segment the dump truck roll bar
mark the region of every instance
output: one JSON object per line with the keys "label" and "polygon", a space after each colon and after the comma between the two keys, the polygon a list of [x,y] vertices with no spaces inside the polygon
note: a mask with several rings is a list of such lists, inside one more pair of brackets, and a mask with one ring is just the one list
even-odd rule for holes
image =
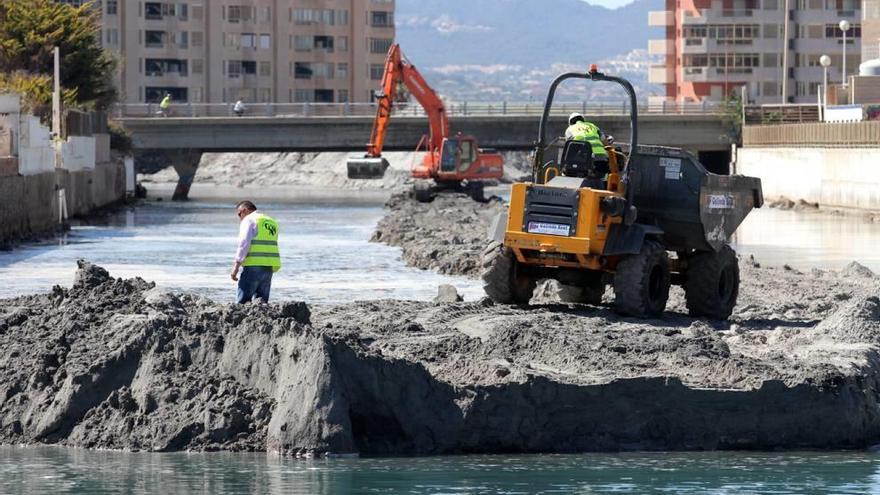
{"label": "dump truck roll bar", "polygon": [[624,187],[627,204],[632,205],[632,190],[628,187],[630,175],[630,164],[637,149],[638,139],[638,112],[636,95],[631,83],[625,79],[613,76],[608,76],[598,71],[597,66],[592,64],[588,73],[569,72],[560,75],[550,84],[539,126],[539,132],[533,167],[533,179],[537,182],[544,163],[544,151],[547,144],[546,137],[548,119],[557,87],[564,81],[570,79],[584,79],[592,81],[607,81],[616,83],[622,86],[629,96],[630,104],[630,117],[631,149],[621,174],[621,182]]}

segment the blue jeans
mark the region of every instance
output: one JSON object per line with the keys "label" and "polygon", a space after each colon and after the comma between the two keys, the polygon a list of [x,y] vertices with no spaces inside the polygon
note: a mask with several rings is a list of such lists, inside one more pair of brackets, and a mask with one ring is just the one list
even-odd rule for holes
{"label": "blue jeans", "polygon": [[270,293],[273,271],[271,267],[263,266],[247,266],[243,267],[239,278],[236,304],[251,302],[255,297],[268,303]]}

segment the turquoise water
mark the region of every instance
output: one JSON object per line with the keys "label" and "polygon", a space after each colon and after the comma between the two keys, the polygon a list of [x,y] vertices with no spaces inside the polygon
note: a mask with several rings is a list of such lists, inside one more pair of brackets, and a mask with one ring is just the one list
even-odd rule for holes
{"label": "turquoise water", "polygon": [[[197,292],[219,301],[232,302],[236,286],[229,276],[236,245],[238,219],[229,203],[191,202],[187,203],[151,202],[137,208],[115,214],[96,225],[75,227],[61,239],[42,245],[26,245],[10,252],[0,252],[0,278],[8,282],[0,285],[0,298],[46,291],[56,284],[68,286],[72,283],[77,259],[86,259],[107,268],[113,276],[126,278],[139,276],[169,290]],[[469,300],[483,295],[476,280],[446,276],[405,266],[400,257],[400,249],[368,241],[382,213],[382,205],[371,205],[266,203],[258,205],[279,220],[282,230],[280,242],[283,268],[273,279],[273,299],[291,299],[317,303],[344,302],[361,299],[389,298],[427,300],[436,296],[438,283],[452,283]]]}
{"label": "turquoise water", "polygon": [[831,453],[679,453],[445,457],[311,460],[282,459],[264,454],[165,454],[98,452],[74,449],[0,447],[0,494],[56,493],[97,494],[121,493],[306,494],[717,494],[859,494],[880,493],[880,455],[855,452]]}

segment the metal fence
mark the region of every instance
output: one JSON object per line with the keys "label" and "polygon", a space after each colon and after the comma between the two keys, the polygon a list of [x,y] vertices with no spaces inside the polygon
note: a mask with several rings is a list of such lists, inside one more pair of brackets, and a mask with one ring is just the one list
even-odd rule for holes
{"label": "metal fence", "polygon": [[787,147],[812,146],[835,147],[880,147],[880,121],[836,123],[811,123],[795,124],[748,126],[743,128],[743,145],[748,146],[764,146]]}
{"label": "metal fence", "polygon": [[751,125],[782,124],[819,122],[819,109],[817,104],[789,104],[783,105],[765,104],[763,105],[753,105],[745,107],[745,118],[746,124]]}
{"label": "metal fence", "polygon": [[[255,103],[247,105],[241,117],[306,117],[373,116],[376,111],[376,103]],[[523,116],[539,116],[543,110],[543,103],[535,102],[458,102],[446,104],[448,116],[493,116],[500,115]],[[643,103],[638,106],[640,114],[700,115],[714,115],[719,113],[720,105],[716,102],[683,103],[663,102],[654,104]],[[618,115],[629,115],[629,105],[625,103],[576,102],[561,102],[553,104],[552,115],[566,115],[572,112],[579,112],[589,116]],[[178,103],[172,104],[164,116],[173,117],[236,117],[232,103]],[[137,104],[115,104],[110,111],[111,119],[163,117],[157,103]],[[424,116],[425,112],[420,105],[413,103],[395,104],[394,113],[401,116]]]}

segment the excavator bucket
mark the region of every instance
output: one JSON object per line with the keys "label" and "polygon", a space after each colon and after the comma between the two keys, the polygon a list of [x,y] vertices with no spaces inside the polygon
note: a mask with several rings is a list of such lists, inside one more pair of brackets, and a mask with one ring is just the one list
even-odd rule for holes
{"label": "excavator bucket", "polygon": [[386,170],[390,165],[388,161],[382,157],[350,157],[347,161],[347,177],[351,179],[382,179]]}

